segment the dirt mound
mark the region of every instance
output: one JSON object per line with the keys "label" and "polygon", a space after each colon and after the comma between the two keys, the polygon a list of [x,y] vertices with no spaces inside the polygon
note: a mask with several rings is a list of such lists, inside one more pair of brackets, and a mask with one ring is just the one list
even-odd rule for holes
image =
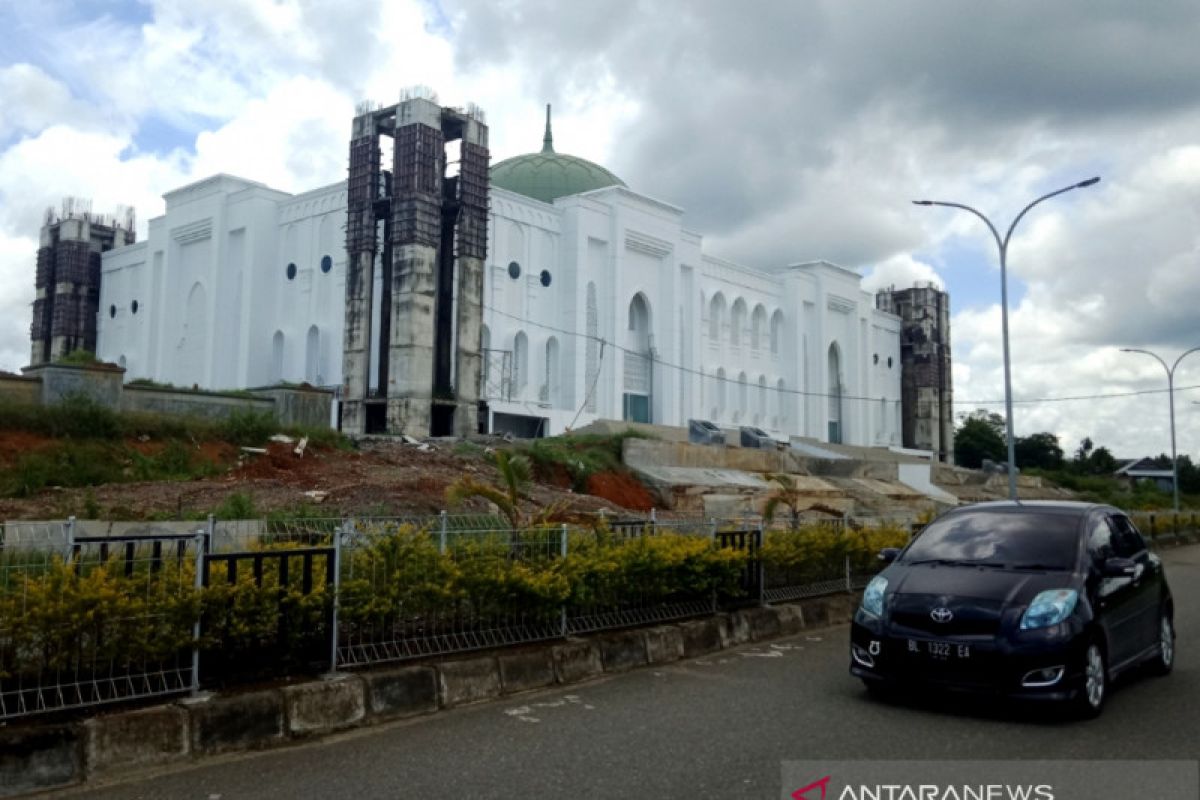
{"label": "dirt mound", "polygon": [[609,471],[593,474],[588,481],[588,493],[597,497],[605,499],[627,509],[642,511],[648,511],[656,506],[654,495],[639,481],[630,474]]}
{"label": "dirt mound", "polygon": [[[445,497],[447,487],[465,474],[489,484],[497,479],[496,470],[482,448],[457,447],[454,443],[433,442],[417,445],[389,439],[361,441],[357,450],[307,448],[302,458],[293,453],[295,445],[271,442],[262,453],[251,453],[224,443],[202,443],[197,454],[226,472],[212,477],[186,481],[163,481],[111,484],[79,489],[48,489],[29,499],[0,498],[0,519],[54,519],[98,513],[101,518],[123,520],[199,518],[219,507],[235,492],[248,495],[256,513],[286,512],[330,517],[364,515],[435,514],[441,510],[487,513],[487,504],[476,500],[457,510],[448,507]],[[596,495],[574,493],[562,479],[537,483],[529,490],[534,507],[554,507],[564,514],[590,515],[602,508],[650,509],[655,503],[651,494],[632,477],[613,472],[594,475],[588,488]],[[54,440],[4,431],[0,436],[0,454],[6,455],[54,445]],[[138,449],[150,456],[162,447],[146,441]]]}

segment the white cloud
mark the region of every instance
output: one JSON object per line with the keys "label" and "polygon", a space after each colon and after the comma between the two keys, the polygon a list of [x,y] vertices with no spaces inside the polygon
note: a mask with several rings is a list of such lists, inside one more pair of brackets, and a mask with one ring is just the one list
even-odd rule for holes
{"label": "white cloud", "polygon": [[865,274],[862,284],[864,289],[873,292],[888,288],[904,288],[912,286],[929,284],[941,289],[945,289],[945,283],[933,267],[906,254],[898,254],[877,265]]}
{"label": "white cloud", "polygon": [[[26,360],[35,240],[44,209],[66,195],[91,196],[98,211],[133,203],[144,220],[162,210],[162,192],[215,172],[235,173],[293,192],[342,178],[351,108],[361,98],[392,103],[403,86],[428,84],[448,103],[477,102],[488,111],[494,161],[540,147],[544,102],[555,103],[555,147],[608,165],[634,188],[682,206],[712,252],[760,267],[825,257],[865,271],[867,288],[931,281],[960,293],[968,281],[995,279],[982,269],[957,270],[948,243],[975,242],[994,269],[994,242],[977,218],[947,209],[915,209],[908,201],[919,197],[970,202],[1005,223],[1030,197],[1100,171],[1101,185],[1046,202],[1021,223],[1009,251],[1012,287],[1026,290],[1012,315],[1013,381],[1017,398],[1144,390],[1164,382],[1151,360],[1117,352],[1124,345],[1180,353],[1200,337],[1200,86],[1195,83],[1200,16],[1190,4],[1037,7],[1022,2],[978,9],[936,2],[920,28],[903,28],[905,8],[860,15],[835,2],[761,3],[755,16],[724,5],[667,1],[651,15],[635,0],[565,10],[548,0],[211,0],[146,0],[150,21],[133,25],[109,15],[78,21],[54,3],[15,4],[23,46],[22,63],[0,64],[0,202],[0,368],[15,369]],[[1166,449],[1165,397],[1018,405],[1018,432],[1059,431],[1068,450],[1084,434],[1128,455]],[[956,396],[964,400],[1003,397],[998,308],[993,305],[956,312],[951,332]],[[1180,446],[1200,452],[1200,391],[1179,400]],[[184,130],[188,146],[169,152],[137,135],[147,118]],[[1200,353],[1181,368],[1180,384],[1200,383]],[[1139,59],[1113,59],[1123,42]],[[1010,41],[1022,41],[1021,59],[1013,60]]]}

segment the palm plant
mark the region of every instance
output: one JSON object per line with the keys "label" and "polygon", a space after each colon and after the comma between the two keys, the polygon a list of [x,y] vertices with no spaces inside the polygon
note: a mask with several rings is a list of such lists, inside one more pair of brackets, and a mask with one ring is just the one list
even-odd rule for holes
{"label": "palm plant", "polygon": [[770,525],[781,506],[786,508],[789,513],[789,528],[793,531],[798,530],[800,525],[801,501],[801,494],[793,476],[782,473],[774,473],[766,476],[768,480],[777,485],[764,507],[763,517],[766,524]]}
{"label": "palm plant", "polygon": [[491,502],[505,518],[514,534],[523,527],[526,521],[521,508],[522,501],[529,500],[528,489],[532,481],[532,468],[528,457],[521,455],[511,455],[504,451],[495,451],[494,462],[499,474],[496,485],[483,483],[468,475],[461,477],[446,489],[446,499],[454,507],[471,498],[478,497]]}

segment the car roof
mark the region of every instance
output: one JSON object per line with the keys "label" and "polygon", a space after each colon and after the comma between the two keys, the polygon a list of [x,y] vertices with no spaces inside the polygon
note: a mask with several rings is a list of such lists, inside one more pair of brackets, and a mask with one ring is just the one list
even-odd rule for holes
{"label": "car roof", "polygon": [[958,507],[949,512],[954,514],[975,511],[994,511],[1016,513],[1024,513],[1059,514],[1077,516],[1082,516],[1098,509],[1111,509],[1111,507],[1103,504],[1079,501],[1049,500],[999,500],[977,503]]}

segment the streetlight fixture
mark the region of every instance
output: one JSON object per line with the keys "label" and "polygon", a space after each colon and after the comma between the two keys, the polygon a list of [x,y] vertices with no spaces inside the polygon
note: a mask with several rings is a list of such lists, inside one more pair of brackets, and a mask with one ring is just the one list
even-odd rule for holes
{"label": "streetlight fixture", "polygon": [[1134,353],[1141,353],[1153,357],[1162,365],[1168,376],[1168,390],[1170,414],[1170,423],[1173,479],[1173,492],[1174,510],[1176,514],[1180,511],[1179,502],[1178,469],[1173,391],[1173,378],[1176,369],[1184,358],[1191,353],[1200,351],[1200,346],[1189,349],[1181,354],[1170,367],[1160,356],[1148,350],[1133,348],[1121,348],[1121,352]]}
{"label": "streetlight fixture", "polygon": [[1099,182],[1100,177],[1093,177],[1038,197],[1023,208],[1012,222],[1003,238],[989,218],[976,209],[964,204],[930,200],[914,200],[914,204],[924,206],[944,206],[968,211],[982,220],[989,228],[998,246],[1001,276],[1003,361],[1006,417],[1007,466],[1010,499],[1017,500],[1015,456],[1015,443],[1013,429],[1010,353],[1009,346],[1006,265],[1008,245],[1014,230],[1026,213],[1041,202],[1072,190],[1089,187]]}

